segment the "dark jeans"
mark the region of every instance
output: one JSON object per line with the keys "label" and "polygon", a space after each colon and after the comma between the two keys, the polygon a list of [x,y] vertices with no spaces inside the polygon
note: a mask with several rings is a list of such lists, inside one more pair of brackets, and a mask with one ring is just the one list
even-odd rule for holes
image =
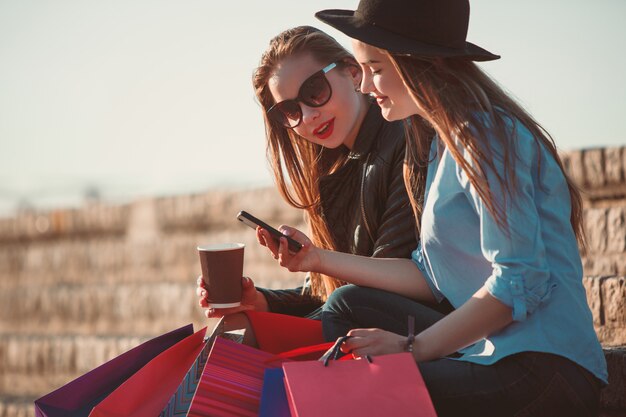
{"label": "dark jeans", "polygon": [[[524,352],[504,358],[492,365],[484,365],[444,358],[418,364],[439,417],[460,416],[502,417],[507,416],[521,417],[532,416],[594,416],[598,414],[600,382],[586,370],[564,357],[540,352]],[[450,310],[450,306],[427,306],[396,294],[369,288],[348,285],[335,290],[325,304],[322,314],[324,337],[330,341],[347,333],[350,329],[375,327],[401,334],[407,334],[407,315],[415,316],[417,333],[444,317]]]}

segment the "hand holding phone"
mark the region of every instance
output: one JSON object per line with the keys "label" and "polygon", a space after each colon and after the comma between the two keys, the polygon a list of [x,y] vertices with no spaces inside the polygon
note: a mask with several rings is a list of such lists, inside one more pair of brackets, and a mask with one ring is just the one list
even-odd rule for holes
{"label": "hand holding phone", "polygon": [[287,239],[289,251],[295,253],[296,253],[302,249],[303,245],[299,242],[295,240],[288,236],[286,236],[276,229],[245,211],[240,211],[237,215],[237,219],[243,223],[256,230],[257,226],[259,226],[263,229],[267,230],[277,243],[278,244],[281,237],[285,237]]}

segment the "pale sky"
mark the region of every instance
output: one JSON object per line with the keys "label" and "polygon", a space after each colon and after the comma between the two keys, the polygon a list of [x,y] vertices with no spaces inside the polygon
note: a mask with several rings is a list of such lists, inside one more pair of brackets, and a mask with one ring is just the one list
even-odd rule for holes
{"label": "pale sky", "polygon": [[[86,187],[98,187],[103,198],[115,201],[143,196],[206,191],[210,187],[271,185],[272,181],[267,167],[261,113],[251,88],[251,74],[270,38],[285,28],[308,23],[327,31],[349,48],[349,39],[313,17],[315,11],[327,8],[355,9],[358,0],[295,1],[291,0],[172,1],[154,0],[0,0],[0,215],[10,212],[21,199],[43,208],[79,203]],[[626,144],[622,113],[626,110],[626,50],[626,0],[472,0],[468,40],[502,56],[501,60],[480,65],[517,98],[546,127],[562,150]]]}

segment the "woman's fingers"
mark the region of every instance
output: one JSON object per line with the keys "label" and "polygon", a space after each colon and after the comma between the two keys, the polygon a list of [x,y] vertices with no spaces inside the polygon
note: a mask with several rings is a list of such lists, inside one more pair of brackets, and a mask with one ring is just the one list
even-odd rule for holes
{"label": "woman's fingers", "polygon": [[250,288],[254,288],[255,286],[253,280],[249,277],[245,276],[243,277],[242,278],[242,287],[245,289]]}
{"label": "woman's fingers", "polygon": [[257,227],[258,240],[263,242],[262,245],[267,247],[270,251],[275,259],[278,259],[278,254],[279,246],[274,239],[267,230]]}
{"label": "woman's fingers", "polygon": [[[221,317],[241,312],[247,310],[252,310],[252,306],[245,305],[241,305],[241,306],[229,308],[210,308],[210,307],[205,310],[205,315],[209,318],[221,318]],[[208,308],[208,303],[207,306]]]}
{"label": "woman's fingers", "polygon": [[[369,339],[365,336],[363,332],[355,332],[355,330],[351,330],[347,335],[352,337],[348,339],[341,345],[342,352],[347,353],[353,353],[357,350],[365,348],[369,345]],[[357,330],[363,330],[362,328]]]}
{"label": "woman's fingers", "polygon": [[206,291],[205,289],[201,287],[197,287],[196,290],[196,292],[197,296],[204,299],[206,296]]}
{"label": "woman's fingers", "polygon": [[289,250],[287,239],[284,237],[280,238],[280,243],[278,253],[279,264],[283,267],[287,268],[290,272],[296,272],[300,271],[300,268],[302,257],[300,253],[293,255]]}
{"label": "woman's fingers", "polygon": [[256,229],[256,237],[259,244],[263,246],[267,246],[265,240],[265,239],[261,232],[262,228],[258,227]]}
{"label": "woman's fingers", "polygon": [[279,264],[284,267],[286,267],[288,263],[289,259],[288,258],[288,246],[286,238],[282,237],[281,237],[279,241],[278,254]]}
{"label": "woman's fingers", "polygon": [[362,357],[366,355],[377,355],[401,352],[404,350],[404,345],[406,337],[382,330],[374,328],[368,329],[354,329],[347,333],[351,337],[342,345],[341,350],[345,353],[350,353],[355,357]]}

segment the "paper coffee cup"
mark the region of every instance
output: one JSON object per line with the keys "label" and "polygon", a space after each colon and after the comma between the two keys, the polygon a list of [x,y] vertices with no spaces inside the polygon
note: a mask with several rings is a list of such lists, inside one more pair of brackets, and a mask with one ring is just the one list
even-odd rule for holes
{"label": "paper coffee cup", "polygon": [[220,243],[222,244],[202,245],[197,247],[200,259],[203,280],[208,293],[208,303],[211,308],[227,308],[241,306],[244,251],[245,244],[241,243]]}

